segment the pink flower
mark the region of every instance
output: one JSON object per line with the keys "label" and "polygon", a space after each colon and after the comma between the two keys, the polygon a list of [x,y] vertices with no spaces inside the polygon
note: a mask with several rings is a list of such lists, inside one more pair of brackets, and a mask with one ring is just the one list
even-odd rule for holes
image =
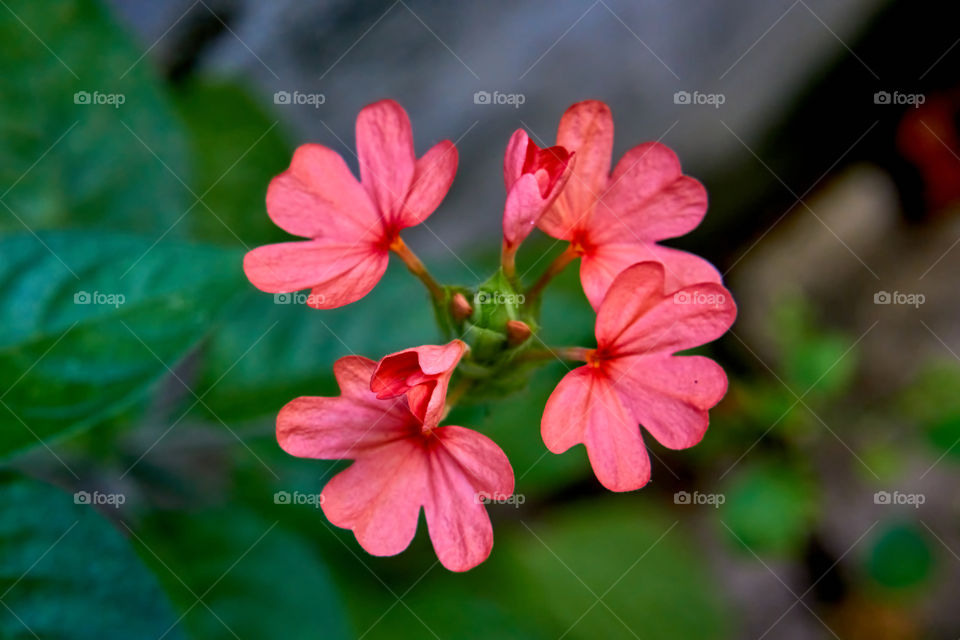
{"label": "pink flower", "polygon": [[676,154],[660,143],[642,143],[626,153],[611,174],[613,123],[609,107],[600,101],[584,101],[571,106],[565,113],[559,125],[557,143],[575,152],[578,157],[571,178],[552,206],[538,221],[540,228],[551,236],[571,242],[570,259],[581,257],[580,276],[585,293],[595,310],[599,306],[616,275],[631,265],[643,261],[657,261],[665,266],[667,289],[671,291],[700,282],[721,282],[720,275],[710,263],[692,254],[658,245],[660,240],[681,236],[696,228],[706,213],[707,195],[699,181],[683,175]]}
{"label": "pink flower", "polygon": [[596,476],[607,489],[624,492],[642,487],[650,480],[650,464],[638,422],[661,444],[672,449],[690,448],[701,440],[708,426],[708,409],[714,406],[726,393],[727,381],[723,369],[712,360],[701,356],[677,356],[671,354],[710,342],[724,333],[733,323],[737,309],[728,291],[715,283],[702,283],[670,293],[665,288],[665,269],[661,264],[648,262],[631,266],[616,277],[598,310],[595,329],[597,349],[580,351],[586,364],[566,374],[549,398],[542,420],[541,433],[548,450],[560,454],[576,444],[583,443]]}
{"label": "pink flower", "polygon": [[283,293],[311,288],[308,305],[321,309],[335,308],[354,302],[369,293],[386,271],[389,251],[404,249],[399,231],[424,221],[439,205],[449,189],[457,167],[457,150],[449,140],[438,143],[419,159],[415,157],[410,120],[402,107],[394,101],[384,100],[365,107],[357,116],[356,133],[361,181],[357,181],[340,154],[319,144],[304,144],[295,151],[290,167],[271,181],[265,201],[270,218],[285,231],[310,240],[261,246],[245,254],[244,271],[254,286],[266,292]]}
{"label": "pink flower", "polygon": [[512,251],[530,234],[540,217],[554,201],[561,191],[569,178],[573,154],[561,146],[540,149],[523,130],[517,130],[510,139],[504,158],[504,180],[507,192],[503,221],[504,245]]}
{"label": "pink flower", "polygon": [[467,345],[456,339],[445,346],[424,346],[387,356],[378,364],[358,356],[343,357],[334,364],[334,372],[342,393],[339,397],[299,397],[284,407],[277,418],[277,438],[282,449],[297,457],[354,460],[353,464],[333,478],[322,491],[322,507],[327,518],[335,525],[353,530],[359,544],[371,554],[383,556],[398,554],[410,544],[416,530],[420,509],[424,510],[430,537],[441,564],[453,571],[466,571],[488,558],[493,543],[492,528],[483,503],[487,496],[511,496],[514,486],[513,471],[503,451],[487,437],[460,426],[438,426],[451,374]]}

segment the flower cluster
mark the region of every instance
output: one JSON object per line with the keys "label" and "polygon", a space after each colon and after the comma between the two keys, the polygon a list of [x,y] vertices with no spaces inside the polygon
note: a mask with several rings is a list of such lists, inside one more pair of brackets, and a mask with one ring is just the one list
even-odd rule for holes
{"label": "flower cluster", "polygon": [[[485,497],[509,498],[514,490],[514,473],[504,452],[489,438],[463,426],[441,425],[455,403],[495,398],[524,385],[533,367],[554,356],[583,363],[563,377],[546,403],[540,429],[545,446],[556,454],[583,443],[598,481],[613,492],[639,489],[650,480],[650,465],[640,426],[663,446],[679,450],[699,443],[708,427],[708,412],[725,394],[728,380],[720,366],[704,356],[676,354],[717,339],[733,324],[737,308],[713,266],[699,257],[657,244],[695,229],[706,212],[706,192],[699,182],[682,174],[676,155],[661,143],[644,143],[628,151],[611,172],[613,121],[607,105],[591,100],[571,106],[560,121],[556,147],[541,148],[521,129],[509,139],[503,165],[506,194],[503,216],[502,266],[489,280],[472,288],[438,283],[400,237],[400,230],[423,222],[440,204],[453,182],[458,154],[452,142],[442,141],[417,159],[408,114],[389,99],[363,108],[357,119],[356,134],[360,176],[358,181],[339,154],[318,144],[303,145],[294,154],[290,168],[271,181],[266,198],[268,214],[279,227],[306,240],[259,247],[246,255],[243,266],[250,281],[261,290],[280,294],[310,288],[309,305],[323,310],[346,305],[367,295],[382,277],[392,251],[427,286],[446,344],[415,347],[373,361],[359,356],[343,357],[333,365],[341,396],[295,398],[279,412],[277,427],[278,444],[292,456],[354,461],[323,488],[322,510],[333,524],[352,530],[361,546],[374,555],[393,555],[405,549],[414,537],[421,507],[437,557],[448,570],[467,571],[487,558],[494,542]],[[578,257],[583,291],[596,313],[596,347],[547,348],[538,337],[540,295],[552,278]],[[516,250],[535,227],[568,245],[532,286],[525,288],[515,269]]]}

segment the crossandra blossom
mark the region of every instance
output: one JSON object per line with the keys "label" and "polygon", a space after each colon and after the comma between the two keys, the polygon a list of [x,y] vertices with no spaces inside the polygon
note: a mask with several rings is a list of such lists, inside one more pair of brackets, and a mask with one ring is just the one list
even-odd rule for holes
{"label": "crossandra blossom", "polygon": [[692,254],[657,244],[661,240],[682,236],[697,227],[705,214],[707,206],[707,193],[698,181],[682,174],[678,158],[668,147],[658,143],[640,144],[626,153],[611,173],[613,122],[609,107],[600,101],[584,101],[571,106],[561,118],[556,143],[575,153],[577,158],[570,179],[552,206],[538,221],[539,227],[553,237],[570,242],[565,261],[581,258],[580,273],[583,289],[594,309],[599,306],[615,277],[630,265],[645,261],[655,261],[664,265],[667,290],[671,291],[700,282],[721,282],[720,275],[710,263]]}
{"label": "crossandra blossom", "polygon": [[465,571],[487,559],[493,545],[492,528],[483,503],[486,496],[509,497],[514,489],[513,471],[503,451],[487,437],[462,426],[440,426],[449,380],[467,345],[457,339],[447,345],[418,347],[387,356],[378,363],[358,356],[343,357],[334,364],[334,372],[342,394],[337,397],[298,397],[283,408],[277,419],[277,438],[282,449],[297,457],[354,460],[351,465],[328,482],[322,493],[322,510],[333,524],[353,531],[360,545],[371,554],[383,556],[398,554],[408,546],[416,531],[420,511],[423,507],[431,541],[441,563],[450,570]]}
{"label": "crossandra blossom", "polygon": [[243,267],[248,278],[260,290],[281,294],[311,288],[308,305],[322,309],[336,308],[358,300],[371,291],[387,268],[389,251],[394,250],[410,264],[411,258],[398,233],[403,229],[423,222],[439,205],[451,186],[457,166],[457,151],[451,141],[442,141],[416,159],[410,122],[405,110],[394,101],[384,100],[365,107],[358,116],[356,126],[357,152],[360,170],[359,182],[338,153],[319,144],[304,144],[295,151],[290,168],[273,179],[267,191],[266,209],[273,222],[289,233],[310,239],[258,247],[246,254]]}
{"label": "crossandra blossom", "polygon": [[523,130],[517,130],[510,139],[505,154],[503,172],[507,195],[503,219],[504,246],[513,252],[534,228],[540,217],[554,201],[566,184],[570,174],[573,154],[561,146],[540,149]]}
{"label": "crossandra blossom", "polygon": [[727,380],[721,366],[704,356],[678,356],[674,353],[701,345],[720,337],[733,323],[737,310],[728,291],[716,283],[701,283],[671,292],[665,285],[665,267],[647,261],[630,267],[617,276],[598,309],[595,329],[597,348],[575,350],[586,364],[571,371],[561,381],[548,400],[542,420],[541,433],[548,450],[560,454],[576,444],[583,443],[596,476],[605,487],[616,492],[641,488],[650,480],[650,463],[638,423],[665,447],[681,450],[700,442],[708,426],[708,409],[717,404],[726,392]]}

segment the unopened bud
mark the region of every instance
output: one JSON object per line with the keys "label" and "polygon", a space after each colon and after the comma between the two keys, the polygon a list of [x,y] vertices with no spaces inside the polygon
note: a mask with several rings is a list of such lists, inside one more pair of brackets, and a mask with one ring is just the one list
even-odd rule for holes
{"label": "unopened bud", "polygon": [[516,320],[509,320],[505,326],[508,344],[511,346],[517,346],[529,339],[532,334],[530,327],[524,322]]}
{"label": "unopened bud", "polygon": [[452,315],[457,322],[461,322],[470,317],[473,313],[473,308],[462,293],[455,293],[451,300],[451,309]]}

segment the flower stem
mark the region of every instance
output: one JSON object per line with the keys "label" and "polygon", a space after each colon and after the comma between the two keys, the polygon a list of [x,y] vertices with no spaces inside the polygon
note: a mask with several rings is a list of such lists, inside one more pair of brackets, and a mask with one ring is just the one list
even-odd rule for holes
{"label": "flower stem", "polygon": [[404,242],[398,235],[397,238],[391,243],[389,248],[405,263],[408,268],[416,277],[420,279],[429,291],[434,300],[439,303],[443,301],[444,297],[444,293],[443,289],[431,275],[423,263]]}
{"label": "flower stem", "polygon": [[533,286],[526,292],[526,304],[532,304],[537,300],[549,282],[557,275],[571,262],[580,255],[573,249],[573,244],[567,246],[564,252],[557,256]]}
{"label": "flower stem", "polygon": [[516,273],[515,258],[518,246],[509,247],[505,241],[502,247],[501,261],[501,265],[504,273],[508,279],[512,284],[516,284]]}
{"label": "flower stem", "polygon": [[547,347],[543,348],[529,349],[518,355],[515,361],[526,362],[555,359],[586,362],[589,354],[593,350],[582,347],[564,347],[558,348]]}

